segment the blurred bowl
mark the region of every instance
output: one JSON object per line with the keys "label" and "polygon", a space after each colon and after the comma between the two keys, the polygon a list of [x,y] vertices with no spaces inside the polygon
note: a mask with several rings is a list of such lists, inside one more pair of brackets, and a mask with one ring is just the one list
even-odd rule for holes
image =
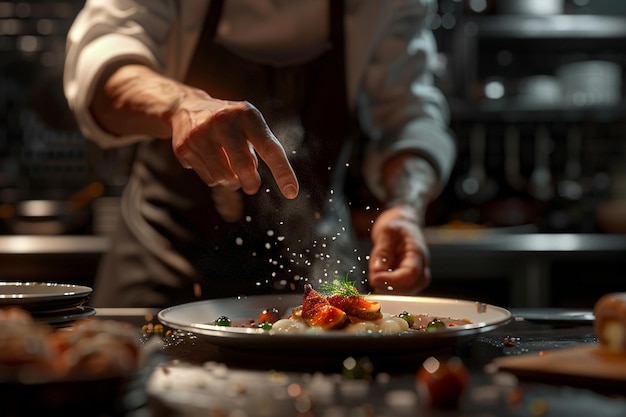
{"label": "blurred bowl", "polygon": [[501,14],[513,14],[536,15],[545,15],[560,14],[564,12],[564,0],[499,0],[497,3],[497,11]]}
{"label": "blurred bowl", "polygon": [[548,75],[533,75],[519,80],[518,85],[518,92],[517,99],[525,103],[536,104],[556,104],[563,101],[562,90],[560,81],[557,77]]}
{"label": "blurred bowl", "polygon": [[595,105],[616,105],[620,103],[622,87],[621,76],[622,70],[620,65],[614,62],[599,60],[588,60],[565,64],[557,69],[557,74],[561,81],[564,97],[566,103],[577,107]]}

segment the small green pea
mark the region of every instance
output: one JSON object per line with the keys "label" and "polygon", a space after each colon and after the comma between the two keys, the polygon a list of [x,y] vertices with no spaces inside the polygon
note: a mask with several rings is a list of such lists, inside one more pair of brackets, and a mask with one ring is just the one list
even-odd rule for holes
{"label": "small green pea", "polygon": [[218,326],[230,327],[232,324],[231,320],[227,317],[225,316],[220,316],[219,318],[215,320],[214,324]]}
{"label": "small green pea", "polygon": [[408,322],[409,327],[412,327],[414,324],[414,316],[406,311],[403,311],[400,315],[399,313],[399,317],[403,319]]}
{"label": "small green pea", "polygon": [[259,328],[263,330],[267,330],[267,331],[271,330],[273,326],[272,323],[268,322],[268,321],[261,322],[263,323],[258,324],[258,328]]}
{"label": "small green pea", "polygon": [[436,318],[429,322],[426,328],[426,331],[435,331],[439,329],[444,328],[446,327],[445,323],[439,319]]}

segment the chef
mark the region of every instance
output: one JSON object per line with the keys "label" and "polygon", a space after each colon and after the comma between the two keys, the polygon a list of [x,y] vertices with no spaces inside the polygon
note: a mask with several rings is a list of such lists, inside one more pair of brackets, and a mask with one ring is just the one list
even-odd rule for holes
{"label": "chef", "polygon": [[[65,94],[84,135],[104,147],[135,146],[135,155],[131,175],[122,196],[122,218],[110,251],[103,259],[95,281],[92,303],[97,306],[166,306],[200,299],[296,290],[305,282],[315,284],[347,275],[368,291],[413,294],[430,284],[429,255],[422,232],[425,210],[447,181],[456,155],[445,100],[434,84],[432,72],[436,50],[434,38],[425,22],[435,3],[429,0],[366,0],[216,0],[194,1],[154,0],[87,0],[68,34],[64,80]],[[358,166],[368,188],[383,204],[371,227],[371,253],[360,253],[351,222],[346,180],[354,167]]]}

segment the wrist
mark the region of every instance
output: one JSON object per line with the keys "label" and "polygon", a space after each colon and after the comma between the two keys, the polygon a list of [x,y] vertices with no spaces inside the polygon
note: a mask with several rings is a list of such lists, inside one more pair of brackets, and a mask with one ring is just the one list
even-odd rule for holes
{"label": "wrist", "polygon": [[420,156],[411,154],[399,156],[386,165],[383,174],[383,178],[386,191],[386,199],[385,203],[388,208],[399,206],[410,208],[417,214],[418,218],[422,218],[428,205],[436,194],[437,178],[435,171],[429,162]]}

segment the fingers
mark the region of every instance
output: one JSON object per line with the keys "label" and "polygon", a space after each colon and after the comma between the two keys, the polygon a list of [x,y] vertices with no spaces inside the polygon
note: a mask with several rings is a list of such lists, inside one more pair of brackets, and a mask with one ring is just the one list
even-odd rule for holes
{"label": "fingers", "polygon": [[422,254],[416,251],[405,251],[402,253],[392,254],[385,250],[381,251],[373,250],[370,256],[369,267],[369,284],[376,293],[414,294],[428,286],[430,282],[429,269]]}
{"label": "fingers", "polygon": [[426,267],[422,268],[406,267],[401,267],[385,271],[381,271],[369,275],[369,284],[373,293],[382,294],[389,293],[407,295],[413,295],[418,293],[429,286],[431,281],[430,268]]}
{"label": "fingers", "polygon": [[402,221],[385,221],[388,219],[382,218],[383,224],[379,224],[376,231],[372,236],[374,240],[374,245],[370,253],[368,283],[375,293],[414,294],[427,287],[431,280],[429,264],[429,253],[418,233],[417,226],[410,222]]}
{"label": "fingers", "polygon": [[221,102],[223,106],[215,111],[199,114],[187,112],[187,117],[182,117],[174,123],[173,150],[184,167],[193,168],[204,181],[211,186],[219,184],[231,189],[241,188],[246,194],[255,194],[260,187],[261,179],[258,170],[257,152],[268,165],[276,182],[284,196],[288,198],[295,198],[298,193],[298,182],[284,150],[265,122],[260,112],[248,102],[229,103]]}
{"label": "fingers", "polygon": [[242,120],[242,128],[246,133],[247,138],[258,153],[268,166],[279,188],[285,197],[292,199],[297,196],[299,189],[299,185],[297,179],[288,159],[284,149],[266,124],[260,112],[255,108],[251,107],[246,111],[245,116]]}

